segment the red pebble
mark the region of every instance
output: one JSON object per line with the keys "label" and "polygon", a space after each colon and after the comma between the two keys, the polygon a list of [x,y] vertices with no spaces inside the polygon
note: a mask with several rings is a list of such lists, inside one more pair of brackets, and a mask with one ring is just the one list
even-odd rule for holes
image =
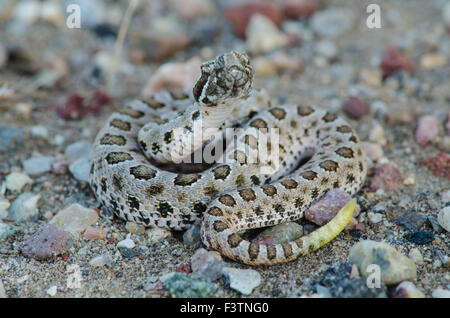
{"label": "red pebble", "polygon": [[87,99],[86,100],[84,104],[88,112],[95,114],[98,114],[101,110],[103,106],[111,103],[111,98],[104,92],[100,89],[96,89],[92,95]]}
{"label": "red pebble", "polygon": [[415,133],[415,138],[417,143],[421,146],[425,146],[432,141],[438,136],[439,130],[439,124],[440,126],[439,120],[435,117],[431,115],[427,115],[419,118],[418,122],[418,126]]}
{"label": "red pebble", "polygon": [[425,159],[422,160],[421,163],[427,166],[429,170],[431,170],[434,175],[437,176],[441,176],[450,179],[450,155],[444,152],[442,152],[436,155],[436,156]]}
{"label": "red pebble", "polygon": [[311,0],[286,0],[284,7],[284,13],[287,19],[306,19],[310,17],[318,10],[318,6],[316,2]]}
{"label": "red pebble", "polygon": [[396,71],[404,70],[410,72],[414,72],[414,66],[410,59],[403,53],[395,47],[388,47],[388,48],[384,55],[380,64],[381,69],[383,74],[383,79],[393,75]]}
{"label": "red pebble", "polygon": [[380,189],[389,190],[394,190],[400,188],[402,185],[403,179],[402,175],[400,171],[393,163],[387,163],[382,165],[377,166],[372,170],[370,174],[374,176],[370,179],[370,185],[372,189],[376,190]]}
{"label": "red pebble", "polygon": [[268,2],[248,2],[238,5],[232,6],[226,9],[224,13],[224,17],[231,23],[233,30],[238,37],[245,39],[246,33],[246,29],[252,15],[257,13],[265,16],[270,19],[273,23],[279,27],[281,25],[283,18],[282,12],[279,6],[274,3]]}
{"label": "red pebble", "polygon": [[189,264],[185,263],[182,264],[176,268],[175,267],[175,272],[186,273],[191,273],[192,271],[192,270]]}
{"label": "red pebble", "polygon": [[368,110],[366,104],[364,100],[358,97],[351,97],[344,103],[343,108],[343,110],[351,117],[357,119],[359,119],[368,114]]}
{"label": "red pebble", "polygon": [[56,108],[57,115],[61,118],[65,120],[75,120],[80,119],[86,115],[90,113],[95,114],[99,113],[102,107],[107,104],[111,104],[111,98],[105,93],[101,89],[96,89],[90,97],[86,98],[77,93],[73,93],[69,95],[64,103],[59,104],[52,106]]}

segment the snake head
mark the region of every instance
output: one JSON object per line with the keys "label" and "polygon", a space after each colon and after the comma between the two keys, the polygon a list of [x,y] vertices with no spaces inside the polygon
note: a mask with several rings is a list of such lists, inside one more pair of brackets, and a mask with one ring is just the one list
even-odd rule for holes
{"label": "snake head", "polygon": [[215,106],[222,103],[225,99],[234,98],[244,98],[249,95],[253,78],[253,70],[250,64],[250,60],[246,53],[241,53],[234,51],[218,56],[216,59],[205,62],[201,67],[201,75],[195,84],[193,90],[194,97],[197,102],[206,106]]}

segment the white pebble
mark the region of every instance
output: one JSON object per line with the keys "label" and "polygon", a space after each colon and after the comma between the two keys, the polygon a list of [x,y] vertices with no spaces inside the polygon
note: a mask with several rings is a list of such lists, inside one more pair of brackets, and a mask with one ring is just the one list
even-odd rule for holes
{"label": "white pebble", "polygon": [[156,227],[152,227],[154,228],[151,228],[146,231],[148,238],[149,239],[151,243],[155,243],[171,235],[171,231],[163,228]]}
{"label": "white pebble", "polygon": [[107,265],[111,263],[111,258],[109,255],[105,254],[94,257],[89,262],[89,264],[92,266],[97,267],[101,267]]}
{"label": "white pebble", "polygon": [[32,185],[34,181],[27,174],[18,172],[11,172],[6,178],[6,188],[10,191],[20,191],[27,185]]}
{"label": "white pebble", "polygon": [[249,295],[252,293],[253,289],[260,285],[261,281],[261,276],[257,271],[250,269],[242,269],[227,267],[223,268],[223,273],[228,281],[231,288],[236,290],[245,295]]}
{"label": "white pebble", "polygon": [[450,206],[447,206],[440,211],[438,215],[438,223],[448,232],[450,232]]}
{"label": "white pebble", "polygon": [[130,235],[127,235],[127,238],[119,242],[118,241],[117,248],[125,248],[132,249],[136,246],[135,245],[134,241],[130,239]]}
{"label": "white pebble", "polygon": [[52,286],[45,292],[52,297],[56,295],[57,291],[57,286]]}
{"label": "white pebble", "polygon": [[378,223],[382,221],[382,214],[378,213],[368,212],[368,215],[367,213],[370,222],[374,224]]}
{"label": "white pebble", "polygon": [[415,264],[419,264],[423,263],[423,257],[419,249],[418,248],[414,248],[412,249],[411,249],[408,256]]}
{"label": "white pebble", "polygon": [[45,126],[39,125],[35,125],[37,126],[32,126],[30,129],[30,134],[34,137],[40,137],[45,139],[48,138],[48,130]]}
{"label": "white pebble", "polygon": [[450,298],[450,290],[445,289],[441,288],[436,288],[432,293],[432,297],[435,298]]}

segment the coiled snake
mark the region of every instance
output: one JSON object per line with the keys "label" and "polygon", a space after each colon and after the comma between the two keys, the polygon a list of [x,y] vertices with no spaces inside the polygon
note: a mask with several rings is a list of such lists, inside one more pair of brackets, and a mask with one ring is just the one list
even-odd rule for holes
{"label": "coiled snake", "polygon": [[186,229],[200,218],[202,240],[205,245],[237,261],[253,265],[267,265],[290,261],[323,245],[342,231],[351,216],[353,209],[345,208],[330,222],[309,235],[281,244],[263,244],[244,239],[240,231],[274,225],[302,218],[304,210],[315,200],[332,188],[342,189],[352,195],[360,188],[366,173],[364,157],[359,140],[352,128],[343,120],[331,113],[303,105],[273,105],[264,91],[251,90],[253,74],[248,57],[245,53],[231,52],[203,64],[200,77],[193,87],[192,95],[164,91],[145,101],[133,101],[112,115],[97,135],[91,155],[90,184],[100,202],[122,219],[143,224],[178,230]]}

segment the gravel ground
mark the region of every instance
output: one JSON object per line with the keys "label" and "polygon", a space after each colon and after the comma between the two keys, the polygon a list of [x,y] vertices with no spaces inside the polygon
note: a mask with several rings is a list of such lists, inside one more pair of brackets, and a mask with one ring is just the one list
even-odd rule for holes
{"label": "gravel ground", "polygon": [[[0,295],[14,297],[166,297],[178,295],[174,281],[186,279],[189,293],[183,296],[238,297],[411,297],[415,292],[424,297],[449,297],[450,135],[450,5],[444,1],[373,1],[381,6],[381,29],[371,29],[366,26],[366,0],[353,5],[345,1],[276,1],[267,6],[239,7],[244,3],[206,0],[141,2],[133,15],[123,46],[120,63],[114,60],[115,42],[127,4],[117,1],[75,1],[81,8],[81,29],[66,28],[65,8],[52,1],[7,1],[0,15]],[[275,102],[311,104],[334,112],[348,119],[365,145],[372,169],[363,188],[356,196],[361,210],[351,226],[331,242],[312,254],[287,264],[255,268],[243,275],[244,288],[231,285],[233,270],[221,271],[222,267],[251,268],[216,256],[188,245],[194,240],[175,232],[146,230],[113,217],[101,209],[85,180],[86,154],[97,132],[111,112],[121,106],[125,100],[142,97],[161,85],[171,87],[192,85],[192,70],[176,69],[187,76],[178,82],[155,72],[163,62],[185,62],[196,55],[203,61],[232,49],[249,51],[256,72],[255,87],[265,88]],[[393,282],[383,279],[382,287],[370,291],[360,283],[365,275],[357,261],[349,259],[349,252],[362,240],[385,242],[407,257],[398,262],[414,268],[414,273]],[[61,210],[83,214],[80,229],[69,229]],[[220,273],[212,278],[198,270],[199,265]],[[305,232],[316,226],[301,220]],[[413,287],[398,286],[401,281],[412,281]],[[263,13],[264,19],[254,19],[254,11]],[[33,239],[35,232],[43,237]],[[173,272],[189,273],[173,276]]]}

